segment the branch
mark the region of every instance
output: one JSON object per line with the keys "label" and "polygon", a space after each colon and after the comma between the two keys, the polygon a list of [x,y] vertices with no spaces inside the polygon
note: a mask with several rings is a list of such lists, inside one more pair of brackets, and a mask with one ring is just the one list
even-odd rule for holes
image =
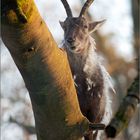
{"label": "branch", "polygon": [[69,139],[77,139],[82,137],[86,130],[88,130],[88,126],[89,122],[82,114],[80,110],[77,98],[76,92],[68,63],[66,54],[58,48],[56,43],[43,20],[40,16],[34,3],[33,0],[12,0],[12,2],[8,0],[2,0],[2,39],[4,43],[10,52],[24,80],[26,86],[29,92],[33,108],[34,115],[35,119],[37,136],[38,140],[43,140],[47,139],[50,140],[55,139],[62,140],[66,138]]}
{"label": "branch", "polygon": [[[81,139],[85,132],[89,131],[89,122],[81,113],[74,84],[73,80],[67,59],[66,53],[59,49],[43,19],[41,18],[33,0],[1,0],[1,22],[2,20],[1,29],[2,39],[4,43],[8,49],[24,80],[26,86],[29,92],[33,109],[35,120],[35,124],[37,136],[37,140],[55,140],[53,139],[62,140],[74,140]],[[92,126],[96,126],[96,124],[92,124]]]}
{"label": "branch", "polygon": [[98,123],[93,124],[95,123],[89,123],[89,130],[93,130],[91,131],[98,130],[104,130],[105,126],[104,124]]}
{"label": "branch", "polygon": [[[19,122],[13,118],[11,117],[10,116],[9,122],[14,123],[15,123],[21,127],[27,132],[30,134],[36,134],[36,131],[34,126],[26,125],[23,123]],[[92,130],[90,131],[97,130],[104,130],[105,126],[104,124],[100,124],[96,123],[97,124],[89,123],[89,131]]]}
{"label": "branch", "polygon": [[130,87],[127,92],[127,94],[124,98],[115,116],[110,123],[106,128],[105,130],[107,137],[113,138],[117,136],[115,135],[118,135],[122,130],[128,126],[128,124],[133,116],[137,108],[137,104],[138,104],[140,100],[139,87],[139,78],[138,75]]}

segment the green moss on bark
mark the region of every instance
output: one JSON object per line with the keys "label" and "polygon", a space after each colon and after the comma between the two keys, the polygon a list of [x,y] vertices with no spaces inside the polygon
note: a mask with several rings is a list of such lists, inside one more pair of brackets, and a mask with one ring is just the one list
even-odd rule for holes
{"label": "green moss on bark", "polygon": [[11,0],[13,1],[5,0],[6,1],[3,0],[1,3],[2,7],[1,5],[1,10],[2,24],[9,24],[16,25],[23,24],[27,23],[29,19],[32,14],[32,10],[36,7],[33,5],[33,1],[31,0]]}

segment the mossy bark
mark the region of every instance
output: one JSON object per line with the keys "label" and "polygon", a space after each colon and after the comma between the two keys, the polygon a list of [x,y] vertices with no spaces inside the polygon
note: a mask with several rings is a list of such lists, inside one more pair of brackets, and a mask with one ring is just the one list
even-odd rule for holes
{"label": "mossy bark", "polygon": [[1,0],[1,18],[2,22],[1,27],[2,40],[10,52],[24,80],[26,86],[29,92],[32,104],[35,119],[37,136],[37,140],[74,140],[81,139],[84,133],[88,128],[89,122],[81,113],[78,102],[76,92],[68,63],[66,54],[61,50],[58,47],[42,18],[41,18],[35,5],[33,0]]}
{"label": "mossy bark", "polygon": [[137,108],[137,106],[140,100],[139,85],[139,77],[138,75],[130,87],[127,92],[127,94],[124,98],[115,116],[110,123],[106,128],[106,133],[107,137],[111,137],[113,138],[117,136],[122,130],[128,126],[128,124],[135,113],[135,112]]}

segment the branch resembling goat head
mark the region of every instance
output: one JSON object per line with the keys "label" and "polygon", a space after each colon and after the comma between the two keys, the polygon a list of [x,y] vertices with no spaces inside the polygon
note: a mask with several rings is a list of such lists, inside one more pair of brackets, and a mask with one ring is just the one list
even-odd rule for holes
{"label": "branch resembling goat head", "polygon": [[61,0],[65,8],[67,15],[67,17],[65,21],[64,22],[60,22],[60,24],[64,31],[64,38],[65,44],[70,50],[71,51],[75,53],[80,53],[89,43],[89,35],[93,32],[97,30],[104,22],[105,20],[93,22],[92,23],[88,22],[85,16],[86,13],[88,9],[93,2],[95,0],[87,0],[82,8],[81,12],[80,13],[79,17],[73,17],[70,7],[67,1],[68,0]]}

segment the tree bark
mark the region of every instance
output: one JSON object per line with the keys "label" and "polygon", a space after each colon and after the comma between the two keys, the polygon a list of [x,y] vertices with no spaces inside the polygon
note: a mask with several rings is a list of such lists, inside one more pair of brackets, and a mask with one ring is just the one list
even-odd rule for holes
{"label": "tree bark", "polygon": [[76,92],[68,63],[66,54],[61,50],[57,47],[57,45],[43,20],[40,16],[36,7],[33,0],[1,0],[1,17],[2,22],[1,27],[2,40],[8,49],[24,80],[26,86],[29,92],[33,109],[35,120],[37,136],[37,140],[76,140],[80,139],[89,127],[89,122],[81,113],[78,102]]}
{"label": "tree bark", "polygon": [[128,124],[133,116],[134,116],[134,114],[137,108],[138,103],[140,102],[139,85],[139,77],[138,75],[130,87],[127,92],[127,94],[124,98],[115,116],[110,123],[106,128],[105,130],[106,132],[107,137],[112,138],[116,137],[122,130],[128,126]]}

